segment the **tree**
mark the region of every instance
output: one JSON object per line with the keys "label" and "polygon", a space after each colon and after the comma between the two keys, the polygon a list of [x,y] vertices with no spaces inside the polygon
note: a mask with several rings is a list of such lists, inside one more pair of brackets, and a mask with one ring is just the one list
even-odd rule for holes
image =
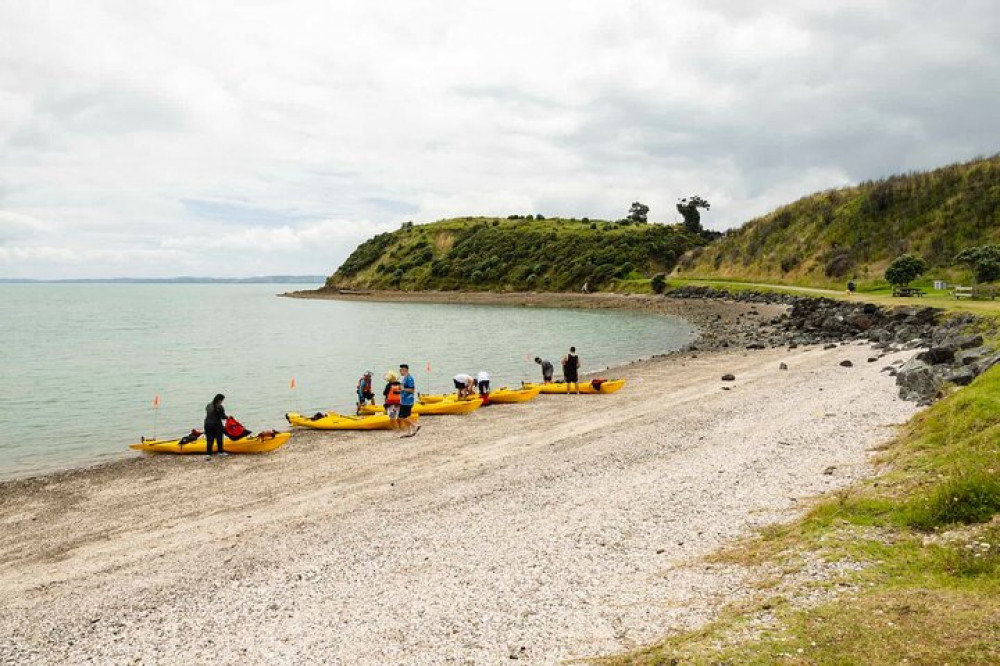
{"label": "tree", "polygon": [[701,234],[703,231],[700,221],[700,215],[698,208],[710,209],[710,204],[705,200],[696,194],[695,196],[680,199],[676,206],[677,209],[684,218],[684,227],[693,233]]}
{"label": "tree", "polygon": [[649,207],[639,202],[632,202],[627,218],[634,223],[639,224],[643,224],[647,222],[647,216],[649,211]]}
{"label": "tree", "polygon": [[904,254],[893,261],[887,268],[885,272],[885,278],[892,286],[904,286],[913,280],[927,269],[927,263],[922,259],[908,254]]}
{"label": "tree", "polygon": [[992,244],[971,247],[964,250],[955,257],[954,262],[968,266],[973,272],[977,283],[988,283],[1000,279],[1000,246]]}

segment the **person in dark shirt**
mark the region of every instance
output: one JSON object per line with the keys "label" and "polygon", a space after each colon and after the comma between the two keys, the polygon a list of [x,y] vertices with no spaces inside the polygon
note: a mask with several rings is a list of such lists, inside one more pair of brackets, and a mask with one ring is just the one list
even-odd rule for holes
{"label": "person in dark shirt", "polygon": [[223,454],[224,424],[227,418],[224,408],[222,403],[226,397],[222,394],[217,394],[213,399],[206,407],[206,415],[204,423],[204,427],[206,439],[206,447],[207,459],[211,458],[213,451],[213,442],[217,442],[218,453]]}
{"label": "person in dark shirt", "polygon": [[579,389],[578,376],[580,365],[580,361],[579,357],[576,353],[575,347],[570,347],[569,353],[562,359],[562,363],[564,376],[564,381],[566,384],[566,389],[567,395],[570,391],[570,385],[573,385],[575,394],[580,394]]}
{"label": "person in dark shirt", "polygon": [[551,383],[553,378],[554,369],[553,364],[549,361],[535,356],[534,361],[541,366],[542,375],[543,379],[543,383]]}

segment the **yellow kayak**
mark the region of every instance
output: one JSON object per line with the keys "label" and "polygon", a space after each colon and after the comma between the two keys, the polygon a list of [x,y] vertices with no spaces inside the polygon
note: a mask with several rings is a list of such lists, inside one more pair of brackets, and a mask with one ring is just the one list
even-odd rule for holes
{"label": "yellow kayak", "polygon": [[393,429],[391,419],[383,413],[364,416],[344,415],[333,412],[326,413],[319,418],[313,418],[297,413],[291,412],[286,414],[286,418],[292,426],[326,430],[372,430]]}
{"label": "yellow kayak", "polygon": [[[447,415],[468,414],[482,406],[483,400],[479,397],[463,400],[453,399],[449,396],[436,402],[416,402],[411,413],[419,415]],[[365,405],[361,410],[361,414],[385,414],[384,407],[377,405]]]}
{"label": "yellow kayak", "polygon": [[538,396],[541,391],[540,386],[534,386],[529,388],[517,389],[501,388],[494,391],[489,394],[489,403],[508,404],[528,402]]}
{"label": "yellow kayak", "polygon": [[[607,380],[601,383],[596,389],[592,381],[583,381],[579,382],[579,392],[582,394],[606,394],[613,393],[621,389],[625,384],[625,379],[619,379],[615,380]],[[525,383],[523,388],[539,388],[541,393],[546,394],[563,394],[568,392],[566,383],[557,382],[544,384]]]}
{"label": "yellow kayak", "polygon": [[[277,449],[286,443],[291,436],[290,432],[277,432],[270,435],[262,434],[248,437],[237,440],[224,439],[223,447],[225,452],[235,454],[251,454],[264,453]],[[206,441],[204,435],[195,440],[185,444],[181,444],[179,439],[169,440],[144,440],[137,444],[131,444],[129,448],[150,453],[177,454],[206,454]]]}

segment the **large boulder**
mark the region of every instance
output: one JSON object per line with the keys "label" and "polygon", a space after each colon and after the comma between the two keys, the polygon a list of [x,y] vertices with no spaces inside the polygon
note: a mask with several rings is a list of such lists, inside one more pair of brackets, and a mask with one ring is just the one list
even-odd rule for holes
{"label": "large boulder", "polygon": [[922,404],[931,402],[940,389],[941,381],[936,375],[932,366],[920,359],[914,358],[900,367],[896,376],[896,382],[900,389],[899,395],[902,399],[915,401]]}
{"label": "large boulder", "polygon": [[935,365],[952,362],[955,358],[955,349],[947,346],[937,346],[920,353],[916,358],[930,364]]}

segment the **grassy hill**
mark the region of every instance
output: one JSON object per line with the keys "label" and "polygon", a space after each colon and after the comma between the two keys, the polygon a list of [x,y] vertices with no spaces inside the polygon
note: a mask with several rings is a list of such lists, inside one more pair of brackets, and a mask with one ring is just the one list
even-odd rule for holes
{"label": "grassy hill", "polygon": [[806,285],[842,287],[849,277],[868,284],[880,280],[888,263],[906,252],[925,258],[934,276],[967,282],[968,271],[953,264],[953,257],[965,247],[1000,242],[1000,155],[925,172],[911,173],[811,195],[749,222],[706,247],[695,248],[680,260],[676,274],[688,277],[709,277]]}
{"label": "grassy hill", "polygon": [[670,272],[683,252],[706,242],[678,226],[582,219],[537,219],[513,216],[505,219],[477,217],[451,219],[423,225],[404,224],[400,230],[378,235],[361,244],[327,281],[327,288],[364,288],[420,290],[578,290],[586,283],[594,290],[618,280],[647,278],[658,272]]}

